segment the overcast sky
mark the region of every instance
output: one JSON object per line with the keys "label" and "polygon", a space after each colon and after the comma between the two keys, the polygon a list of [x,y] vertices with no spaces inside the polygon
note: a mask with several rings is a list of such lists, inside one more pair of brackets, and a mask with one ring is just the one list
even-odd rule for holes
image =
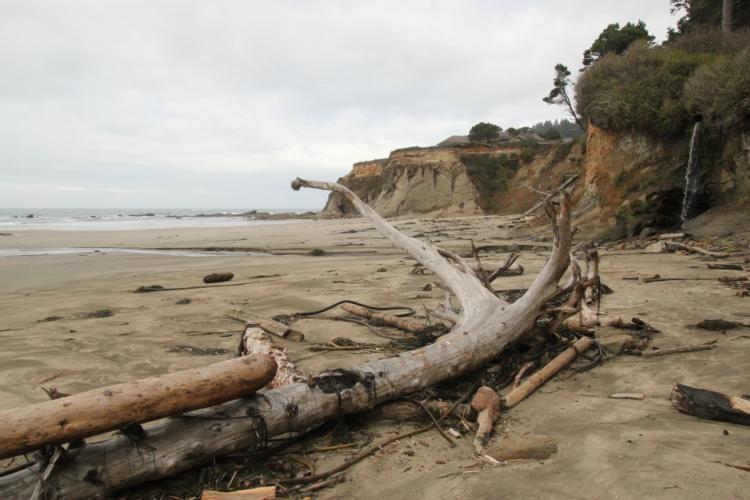
{"label": "overcast sky", "polygon": [[644,20],[659,42],[674,23],[667,0],[469,1],[220,1],[0,0],[0,207],[318,208],[327,195],[309,190],[296,194],[287,187],[295,176],[335,181],[357,161],[382,157],[398,147],[432,145],[453,134],[464,134],[477,121],[490,121],[505,127],[564,117],[563,110],[541,102],[551,86],[553,65],[560,61],[575,70],[580,66],[581,54],[608,23]]}

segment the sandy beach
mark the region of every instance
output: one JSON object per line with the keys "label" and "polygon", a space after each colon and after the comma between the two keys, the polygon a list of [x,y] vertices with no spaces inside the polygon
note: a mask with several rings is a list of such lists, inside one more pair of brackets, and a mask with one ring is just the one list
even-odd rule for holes
{"label": "sandy beach", "polygon": [[[218,256],[134,255],[108,252],[0,258],[0,410],[45,400],[44,386],[72,393],[232,358],[243,325],[225,316],[225,311],[239,305],[266,316],[318,309],[345,298],[375,305],[407,305],[418,310],[444,301],[444,293],[431,274],[410,274],[413,262],[360,219],[295,221],[257,226],[100,232],[20,231],[0,238],[0,249],[41,249],[73,247],[212,250],[238,250]],[[700,498],[747,498],[750,473],[724,464],[748,465],[749,428],[680,415],[667,400],[673,383],[680,382],[738,395],[748,393],[750,328],[711,333],[690,327],[702,320],[718,318],[750,323],[749,302],[714,279],[647,283],[621,279],[625,276],[708,278],[739,272],[710,270],[700,257],[615,249],[602,252],[601,279],[615,291],[603,301],[603,312],[625,318],[639,316],[660,330],[651,343],[661,347],[718,340],[714,350],[651,358],[621,356],[583,374],[564,372],[503,417],[496,429],[503,435],[545,434],[555,442],[559,451],[548,459],[511,462],[503,466],[476,466],[468,434],[452,449],[434,431],[395,443],[350,469],[347,481],[320,494],[319,498]],[[513,244],[519,244],[525,275],[498,279],[495,288],[520,288],[529,284],[546,259],[548,243],[518,238],[507,217],[485,216],[448,219],[400,219],[396,227],[455,251],[467,252],[470,238],[478,245],[495,245],[485,262],[501,264]],[[314,374],[325,368],[347,367],[368,358],[391,354],[388,340],[376,336],[364,327],[345,322],[307,319],[294,324],[307,336],[303,343],[280,341],[303,371]],[[309,345],[338,337],[382,345],[379,352],[311,352]],[[203,288],[134,294],[139,286],[158,284],[171,289],[201,285],[203,275],[221,270],[235,273],[232,282]],[[384,438],[409,425],[374,421],[358,432]],[[352,449],[307,456],[319,471],[342,461]],[[612,400],[610,393],[643,392],[644,400]],[[100,310],[111,310],[109,317],[85,317]],[[267,253],[263,255],[243,255],[241,250]],[[322,256],[308,255],[314,249],[324,250]]]}

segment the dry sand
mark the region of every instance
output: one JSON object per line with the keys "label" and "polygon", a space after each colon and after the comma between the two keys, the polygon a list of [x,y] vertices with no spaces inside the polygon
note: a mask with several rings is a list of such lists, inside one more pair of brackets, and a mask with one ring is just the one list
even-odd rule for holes
{"label": "dry sand", "polygon": [[[0,248],[102,247],[179,248],[225,247],[263,249],[273,255],[197,257],[107,254],[0,258],[0,410],[46,399],[41,387],[53,386],[70,393],[218,361],[232,354],[198,355],[172,351],[177,345],[235,350],[241,324],[224,317],[223,310],[237,303],[269,316],[319,308],[346,297],[375,305],[404,304],[419,308],[443,301],[442,289],[421,290],[434,276],[409,274],[413,263],[361,220],[338,221],[298,221],[257,227],[103,232],[20,231],[11,236],[0,236]],[[665,346],[719,339],[714,350],[652,358],[623,356],[584,374],[561,374],[502,418],[496,429],[507,435],[544,434],[556,441],[559,451],[548,460],[512,462],[503,466],[463,467],[476,465],[469,436],[452,449],[433,431],[396,443],[352,468],[345,483],[321,492],[319,498],[468,498],[750,498],[750,473],[720,463],[750,465],[750,428],[698,419],[678,413],[667,401],[671,386],[677,381],[737,394],[750,393],[750,329],[736,329],[724,334],[695,330],[688,326],[710,317],[750,322],[750,299],[738,297],[717,281],[676,281],[645,284],[623,280],[622,276],[711,277],[738,272],[708,270],[700,257],[604,251],[600,274],[615,293],[604,298],[603,312],[624,317],[639,316],[660,329],[652,344]],[[295,325],[307,335],[305,344],[282,342],[303,370],[314,374],[324,368],[344,367],[388,353],[386,341],[351,323],[309,319]],[[396,225],[410,234],[422,233],[449,249],[466,251],[470,237],[478,244],[505,244],[515,235],[504,217],[478,217],[446,220],[399,220]],[[545,243],[523,242],[537,246],[521,253],[526,275],[496,281],[497,289],[527,286],[545,260]],[[217,271],[233,271],[235,286],[140,294],[131,292],[141,285],[159,284],[166,287],[200,286],[203,275]],[[385,345],[381,353],[311,352],[306,345],[339,337]],[[310,456],[319,471],[339,462],[353,451],[345,450]],[[365,430],[379,439],[407,427],[377,421]],[[612,400],[610,393],[643,392],[645,400]],[[83,313],[109,308],[115,314],[106,318],[82,318]],[[507,254],[496,251],[487,262],[502,262]],[[315,247],[327,252],[319,258],[306,254]],[[179,299],[191,299],[189,304],[177,305]]]}

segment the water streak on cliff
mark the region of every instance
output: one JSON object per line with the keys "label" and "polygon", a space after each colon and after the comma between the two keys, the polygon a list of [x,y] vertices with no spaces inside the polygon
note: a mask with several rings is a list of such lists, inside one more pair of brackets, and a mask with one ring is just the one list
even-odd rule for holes
{"label": "water streak on cliff", "polygon": [[700,120],[694,124],[689,147],[689,154],[685,176],[685,187],[681,213],[682,225],[687,221],[691,214],[694,197],[697,190],[696,181],[698,174],[697,164],[699,153],[698,155],[700,127]]}

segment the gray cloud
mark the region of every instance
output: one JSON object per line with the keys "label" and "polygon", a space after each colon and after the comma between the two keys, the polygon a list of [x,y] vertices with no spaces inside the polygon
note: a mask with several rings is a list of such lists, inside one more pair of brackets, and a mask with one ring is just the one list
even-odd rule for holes
{"label": "gray cloud", "polygon": [[536,2],[488,1],[446,2],[276,1],[60,1],[10,0],[0,4],[0,156],[0,206],[121,207],[316,207],[322,205],[325,193],[291,193],[287,182],[296,175],[335,180],[355,161],[385,156],[396,147],[433,144],[484,119],[509,127],[564,116],[562,111],[540,101],[549,89],[554,63],[561,62],[577,69],[583,51],[607,23],[643,20],[660,39],[673,23],[667,0]]}

